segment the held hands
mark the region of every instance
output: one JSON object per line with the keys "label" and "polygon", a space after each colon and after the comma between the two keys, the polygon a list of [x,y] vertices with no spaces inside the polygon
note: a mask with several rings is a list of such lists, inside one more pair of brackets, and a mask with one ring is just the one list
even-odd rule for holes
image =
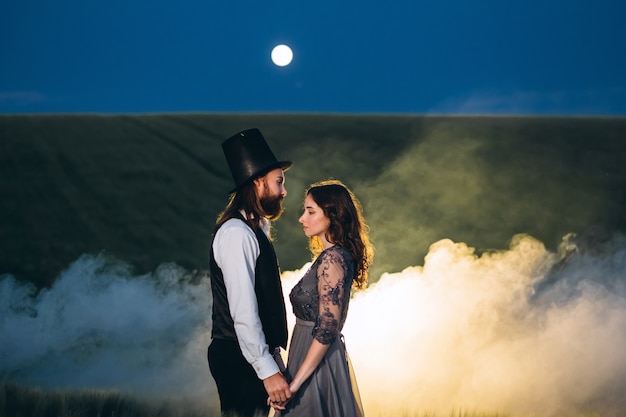
{"label": "held hands", "polygon": [[283,410],[285,405],[292,396],[292,392],[286,380],[282,374],[279,372],[263,380],[264,386],[269,395],[267,404],[277,409],[279,409],[273,406],[276,404],[282,404]]}
{"label": "held hands", "polygon": [[271,407],[276,411],[280,411],[285,410],[285,406],[288,402],[289,401],[275,402],[271,401],[269,397],[266,404]]}
{"label": "held hands", "polygon": [[289,387],[290,394],[288,398],[284,401],[272,401],[271,397],[268,398],[267,403],[270,406],[275,410],[278,411],[285,410],[287,404],[291,398],[293,394],[297,391],[298,387],[297,385],[292,383]]}

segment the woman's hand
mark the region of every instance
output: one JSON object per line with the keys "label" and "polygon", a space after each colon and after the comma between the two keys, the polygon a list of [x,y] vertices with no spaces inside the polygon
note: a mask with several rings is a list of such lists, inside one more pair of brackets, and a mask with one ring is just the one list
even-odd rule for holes
{"label": "woman's hand", "polygon": [[289,400],[277,402],[273,401],[270,400],[272,399],[268,397],[267,401],[267,405],[273,408],[274,410],[279,411],[285,410],[286,407],[285,407],[287,403]]}
{"label": "woman's hand", "polygon": [[292,396],[297,392],[300,387],[300,384],[294,381],[289,386],[290,391],[292,394]]}

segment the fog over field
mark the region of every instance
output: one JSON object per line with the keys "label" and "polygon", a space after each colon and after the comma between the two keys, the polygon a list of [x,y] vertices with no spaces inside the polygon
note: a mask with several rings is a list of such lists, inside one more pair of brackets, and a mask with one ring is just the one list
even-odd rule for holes
{"label": "fog over field", "polygon": [[311,182],[331,177],[344,181],[360,197],[377,251],[369,289],[354,296],[344,332],[367,412],[394,415],[424,410],[444,413],[456,408],[548,416],[595,411],[618,416],[626,411],[622,393],[626,390],[626,238],[626,120],[622,118],[575,118],[283,115],[196,115],[130,116],[0,116],[0,211],[2,251],[0,255],[0,376],[22,384],[46,387],[115,388],[146,396],[187,398],[215,406],[215,389],[206,365],[206,348],[209,342],[211,298],[205,273],[211,229],[232,185],[219,142],[237,131],[254,126],[261,128],[278,157],[295,162],[287,174],[286,212],[275,225],[275,244],[283,272],[285,296],[308,265],[307,243],[298,224],[304,190]]}

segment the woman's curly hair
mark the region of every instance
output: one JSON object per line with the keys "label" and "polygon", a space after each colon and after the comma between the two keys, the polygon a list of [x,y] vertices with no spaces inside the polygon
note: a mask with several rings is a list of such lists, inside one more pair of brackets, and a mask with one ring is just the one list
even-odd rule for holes
{"label": "woman's curly hair", "polygon": [[[364,219],[361,204],[355,196],[341,181],[332,179],[322,181],[312,184],[305,194],[305,198],[309,194],[318,206],[322,209],[326,217],[331,221],[326,237],[328,241],[349,251],[353,256],[355,263],[355,283],[357,289],[363,289],[367,286],[368,278],[368,270],[373,261],[374,253],[374,248],[369,238],[369,228]],[[323,251],[321,239],[313,235],[309,242],[309,247],[314,257],[318,256]]]}

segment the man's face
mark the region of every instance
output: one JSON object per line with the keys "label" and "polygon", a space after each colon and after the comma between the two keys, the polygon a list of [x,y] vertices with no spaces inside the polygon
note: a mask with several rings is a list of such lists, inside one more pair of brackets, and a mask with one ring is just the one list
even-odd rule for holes
{"label": "man's face", "polygon": [[254,181],[256,182],[257,192],[260,197],[260,203],[267,216],[274,220],[280,217],[283,211],[282,202],[287,193],[284,183],[285,183],[285,178],[283,170],[280,167],[271,171],[264,176]]}

